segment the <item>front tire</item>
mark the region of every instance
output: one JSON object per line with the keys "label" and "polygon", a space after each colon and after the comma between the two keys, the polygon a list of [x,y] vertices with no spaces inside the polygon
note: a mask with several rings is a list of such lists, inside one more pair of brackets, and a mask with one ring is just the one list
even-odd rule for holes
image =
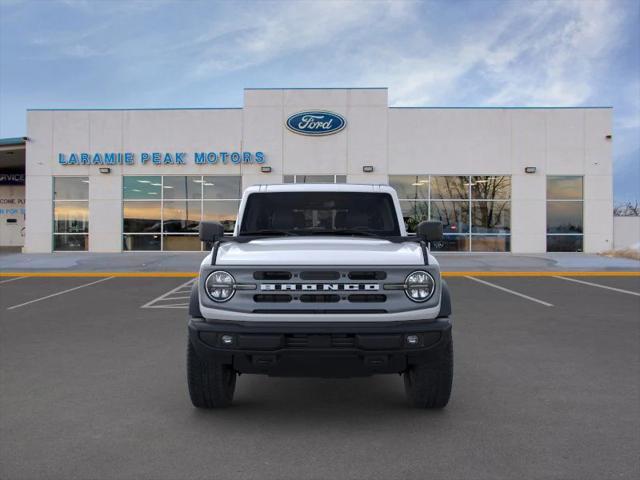
{"label": "front tire", "polygon": [[449,401],[452,387],[453,373],[453,349],[451,340],[444,348],[435,361],[426,364],[410,366],[404,374],[404,380],[405,390],[409,403],[413,406],[419,408],[439,409],[445,407]]}
{"label": "front tire", "polygon": [[226,365],[219,362],[211,361],[206,361],[198,357],[191,342],[189,340],[187,354],[187,373],[189,392],[192,403],[195,407],[209,409],[226,407],[231,405],[235,389],[236,381],[236,373],[230,365]]}

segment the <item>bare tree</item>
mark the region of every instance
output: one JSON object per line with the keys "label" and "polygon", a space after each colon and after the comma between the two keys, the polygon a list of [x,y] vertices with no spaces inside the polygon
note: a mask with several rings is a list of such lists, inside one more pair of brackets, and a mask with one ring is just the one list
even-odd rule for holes
{"label": "bare tree", "polygon": [[615,205],[613,211],[614,216],[640,216],[640,206],[638,201],[634,202],[628,201],[624,203],[620,203]]}

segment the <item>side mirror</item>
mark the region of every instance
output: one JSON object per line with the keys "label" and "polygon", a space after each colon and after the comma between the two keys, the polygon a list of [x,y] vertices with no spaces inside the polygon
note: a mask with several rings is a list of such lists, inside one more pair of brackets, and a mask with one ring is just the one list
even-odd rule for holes
{"label": "side mirror", "polygon": [[417,235],[425,241],[428,242],[441,241],[443,238],[443,227],[442,222],[438,221],[423,221],[418,224],[416,231]]}
{"label": "side mirror", "polygon": [[206,242],[212,243],[218,240],[223,237],[224,233],[224,229],[223,225],[218,222],[201,222],[199,226],[199,237],[201,241]]}

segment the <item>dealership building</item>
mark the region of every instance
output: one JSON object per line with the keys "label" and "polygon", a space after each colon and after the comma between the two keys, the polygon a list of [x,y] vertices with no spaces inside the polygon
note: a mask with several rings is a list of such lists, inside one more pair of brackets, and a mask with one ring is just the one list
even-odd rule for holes
{"label": "dealership building", "polygon": [[534,253],[549,251],[599,252],[613,247],[612,144],[612,109],[607,107],[565,108],[500,107],[496,108],[389,107],[386,88],[355,88],[351,89],[245,89],[243,108],[111,109],[40,109],[28,111],[26,138],[0,140],[0,193],[6,204],[0,206],[4,244],[24,244],[23,252],[76,251],[105,252],[202,250],[197,231],[200,220],[218,220],[231,232],[243,189],[256,184],[293,183],[334,183],[389,184],[396,188],[409,231],[422,219],[442,220],[446,240],[432,246],[437,250],[456,251]]}

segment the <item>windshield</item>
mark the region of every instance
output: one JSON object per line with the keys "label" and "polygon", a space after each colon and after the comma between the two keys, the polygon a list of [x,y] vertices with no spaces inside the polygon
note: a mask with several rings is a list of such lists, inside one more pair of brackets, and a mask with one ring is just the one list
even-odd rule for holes
{"label": "windshield", "polygon": [[276,192],[272,193],[258,193],[249,195],[244,211],[239,235],[318,235],[322,234],[335,235],[390,236],[400,236],[397,217],[392,197],[385,193],[321,192]]}

